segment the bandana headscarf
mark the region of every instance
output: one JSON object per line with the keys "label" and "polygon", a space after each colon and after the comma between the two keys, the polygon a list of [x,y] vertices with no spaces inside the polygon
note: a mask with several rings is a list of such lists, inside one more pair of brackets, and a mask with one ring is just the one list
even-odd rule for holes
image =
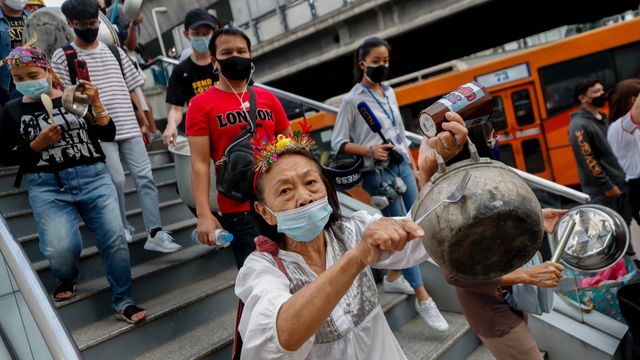
{"label": "bandana headscarf", "polygon": [[38,49],[33,47],[18,47],[12,50],[6,59],[6,63],[8,64],[10,68],[23,67],[38,67],[42,68],[46,70],[49,68],[49,64],[46,58],[45,54]]}

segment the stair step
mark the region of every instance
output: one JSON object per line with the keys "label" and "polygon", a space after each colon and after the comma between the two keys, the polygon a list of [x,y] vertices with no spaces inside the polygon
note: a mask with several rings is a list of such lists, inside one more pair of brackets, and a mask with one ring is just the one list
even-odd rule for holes
{"label": "stair step", "polygon": [[450,329],[446,332],[436,332],[427,327],[424,321],[421,317],[417,316],[412,319],[394,333],[408,360],[437,359],[464,359],[474,350],[477,345],[471,348],[465,347],[467,353],[462,356],[448,352],[465,337],[475,338],[479,343],[479,340],[471,330],[463,314],[448,312],[441,312],[450,325]]}
{"label": "stair step", "polygon": [[[113,349],[127,349],[119,352],[119,357],[132,358],[157,348],[182,334],[213,320],[225,317],[232,320],[229,315],[235,313],[236,300],[233,287],[237,271],[234,267],[212,277],[189,285],[140,304],[140,306],[148,310],[148,317],[146,321],[138,325],[132,325],[115,319],[113,315],[71,333],[84,357],[88,359],[113,359]],[[229,338],[231,334],[227,332],[224,337]]]}
{"label": "stair step", "polygon": [[[92,246],[83,250],[80,257],[78,282],[82,282],[97,278],[104,277],[103,262],[96,247]],[[142,263],[167,255],[159,252],[143,250],[147,235],[146,231],[135,235],[133,241],[129,245],[131,261],[131,266],[134,267]],[[191,218],[183,221],[165,226],[164,229],[168,231],[172,231],[176,242],[180,244],[184,247],[195,246],[191,240],[191,232],[197,223],[197,219]],[[52,292],[55,288],[56,282],[52,275],[48,261],[44,260],[33,264],[34,269],[37,271],[40,278],[47,291]]]}
{"label": "stair step", "polygon": [[[0,188],[0,212],[4,214],[16,213],[22,211],[29,210],[30,206],[28,202],[28,195],[23,181],[23,187],[18,189],[12,187],[6,188]],[[154,180],[158,187],[162,184],[173,183],[175,184],[176,180],[175,169],[173,163],[152,166],[152,172]],[[127,170],[126,174],[125,189],[136,189],[132,178]],[[127,200],[127,210],[131,209]],[[135,190],[129,193],[133,194]],[[134,197],[131,198],[133,202]]]}
{"label": "stair step", "polygon": [[[188,207],[186,207],[181,199],[176,199],[165,202],[159,204],[163,221],[166,223],[175,223],[193,217]],[[38,233],[30,233],[30,234],[17,238],[27,255],[32,262],[37,262],[46,260],[39,249]],[[137,209],[127,212],[127,217],[132,226],[140,230],[145,229],[142,213],[141,209]],[[93,235],[83,221],[79,225],[83,242],[83,248],[91,247],[95,244]],[[28,232],[32,232],[38,228],[33,217],[29,217],[32,223],[28,224],[28,230],[12,227],[13,235],[18,237],[21,233]],[[8,218],[7,222],[11,222]]]}
{"label": "stair step", "polygon": [[[477,349],[466,358],[466,360],[495,360],[496,358],[489,352],[488,348],[484,345],[480,345]],[[541,356],[546,360],[547,356],[546,352],[541,352]]]}

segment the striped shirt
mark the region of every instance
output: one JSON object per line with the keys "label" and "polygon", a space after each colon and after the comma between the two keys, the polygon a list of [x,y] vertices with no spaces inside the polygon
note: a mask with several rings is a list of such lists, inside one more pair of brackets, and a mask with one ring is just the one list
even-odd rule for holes
{"label": "striped shirt", "polygon": [[[77,52],[78,58],[86,60],[91,80],[98,88],[102,102],[115,123],[117,131],[115,141],[141,136],[141,132],[135,115],[130,96],[130,92],[136,88],[143,85],[144,81],[123,50],[118,48],[122,62],[122,69],[108,46],[101,42],[97,48],[88,50],[80,49],[75,43],[71,44]],[[65,86],[71,85],[66,58],[63,49],[59,47],[52,56],[52,68]]]}

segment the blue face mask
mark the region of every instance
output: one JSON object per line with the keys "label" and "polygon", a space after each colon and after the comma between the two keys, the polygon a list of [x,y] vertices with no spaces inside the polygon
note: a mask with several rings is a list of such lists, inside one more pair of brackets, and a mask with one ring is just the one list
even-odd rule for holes
{"label": "blue face mask", "polygon": [[17,91],[28,97],[35,99],[39,99],[42,94],[47,94],[51,91],[51,87],[48,82],[46,77],[40,79],[23,81],[15,83]]}
{"label": "blue face mask", "polygon": [[278,232],[283,233],[295,240],[301,242],[309,242],[313,240],[322,232],[330,217],[333,211],[328,202],[328,198],[325,197],[321,199],[296,209],[275,213],[265,206],[277,219],[277,228]]}
{"label": "blue face mask", "polygon": [[211,39],[211,36],[202,37],[192,36],[191,35],[190,40],[193,50],[199,53],[205,53],[209,51],[209,43]]}

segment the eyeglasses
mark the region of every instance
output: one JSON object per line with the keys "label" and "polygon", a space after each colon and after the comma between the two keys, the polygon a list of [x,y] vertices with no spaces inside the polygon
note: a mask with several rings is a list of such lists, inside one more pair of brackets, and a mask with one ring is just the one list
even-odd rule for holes
{"label": "eyeglasses", "polygon": [[79,30],[94,29],[100,28],[99,27],[101,23],[101,22],[98,18],[93,20],[77,22],[73,22],[73,26]]}

